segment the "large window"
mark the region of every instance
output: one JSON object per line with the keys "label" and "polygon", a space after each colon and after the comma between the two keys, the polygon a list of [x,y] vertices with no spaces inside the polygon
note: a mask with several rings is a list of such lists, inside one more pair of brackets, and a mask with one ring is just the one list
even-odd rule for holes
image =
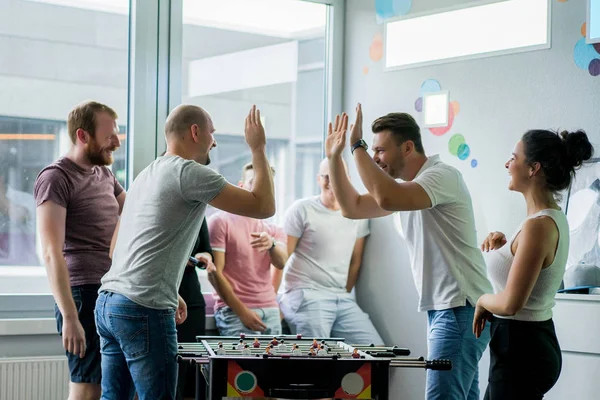
{"label": "large window", "polygon": [[317,194],[316,175],[321,158],[326,116],[341,111],[341,49],[344,7],[341,0],[22,0],[0,0],[0,293],[49,293],[36,232],[36,208],[33,196],[33,185],[40,170],[65,154],[71,145],[66,128],[66,118],[73,106],[88,99],[109,104],[119,115],[121,147],[116,153],[112,170],[125,188],[164,148],[164,122],[170,109],[183,102],[201,105],[210,112],[216,125],[218,146],[213,152],[213,167],[234,183],[239,180],[242,166],[251,159],[243,135],[243,121],[253,103],[261,109],[268,139],[268,158],[276,170],[277,223],[294,199]]}
{"label": "large window", "polygon": [[33,267],[41,265],[37,250],[35,207],[33,185],[40,170],[67,152],[71,144],[66,128],[66,117],[73,106],[83,101],[93,99],[107,104],[116,110],[119,116],[121,147],[114,155],[113,171],[124,186],[126,181],[126,140],[128,61],[128,18],[129,0],[113,0],[109,2],[120,10],[81,8],[91,1],[29,0],[1,0],[0,5],[0,266]]}
{"label": "large window", "polygon": [[325,94],[326,25],[329,6],[313,2],[293,0],[183,0],[183,57],[182,102],[203,106],[212,116],[216,131],[217,148],[213,150],[212,167],[221,173],[231,182],[239,182],[242,166],[252,159],[245,142],[243,131],[244,118],[254,103],[260,108],[268,139],[267,151],[269,160],[276,171],[277,221],[281,222],[282,214],[294,199],[319,193],[316,181],[318,165],[321,159],[324,132]]}

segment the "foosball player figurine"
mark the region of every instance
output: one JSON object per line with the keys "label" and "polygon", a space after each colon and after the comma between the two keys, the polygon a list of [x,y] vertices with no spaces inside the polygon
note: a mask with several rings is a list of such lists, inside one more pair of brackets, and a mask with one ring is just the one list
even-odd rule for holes
{"label": "foosball player figurine", "polygon": [[319,347],[319,345],[316,339],[313,339],[312,345],[311,347],[315,349],[318,349]]}
{"label": "foosball player figurine", "polygon": [[245,344],[243,349],[242,351],[242,355],[246,355],[247,356],[251,355],[251,350],[248,344]]}
{"label": "foosball player figurine", "polygon": [[298,346],[297,344],[293,344],[293,346],[292,355],[299,356],[303,355],[301,350]]}
{"label": "foosball player figurine", "polygon": [[289,349],[287,345],[285,344],[283,339],[282,338],[281,342],[278,347],[278,352],[284,353],[289,351]]}
{"label": "foosball player figurine", "polygon": [[317,354],[320,356],[325,355],[327,355],[327,350],[326,350],[324,345],[321,345],[320,349],[319,349]]}
{"label": "foosball player figurine", "polygon": [[266,355],[270,355],[272,354],[271,351],[272,347],[271,346],[267,346],[265,349],[265,353]]}
{"label": "foosball player figurine", "polygon": [[315,349],[314,347],[311,347],[309,352],[309,356],[316,356]]}
{"label": "foosball player figurine", "polygon": [[245,343],[244,345],[243,339],[240,339],[238,345],[236,347],[237,350],[243,350],[245,347]]}
{"label": "foosball player figurine", "polygon": [[273,337],[273,339],[270,343],[271,345],[276,346],[279,344],[279,343],[276,337]]}
{"label": "foosball player figurine", "polygon": [[224,355],[226,354],[226,350],[223,347],[223,345],[220,341],[217,349],[216,352],[217,355]]}
{"label": "foosball player figurine", "polygon": [[255,338],[253,343],[253,347],[256,348],[260,348],[260,343],[258,339],[256,338]]}
{"label": "foosball player figurine", "polygon": [[354,358],[360,358],[360,354],[358,353],[358,349],[355,348],[353,351],[352,356]]}

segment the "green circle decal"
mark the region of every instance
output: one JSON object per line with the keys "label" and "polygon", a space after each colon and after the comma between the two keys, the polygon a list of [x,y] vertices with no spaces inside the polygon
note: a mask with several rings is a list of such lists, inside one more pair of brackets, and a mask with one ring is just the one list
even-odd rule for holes
{"label": "green circle decal", "polygon": [[455,156],[458,156],[459,151],[459,147],[464,144],[466,143],[464,136],[461,134],[454,134],[450,139],[448,143],[450,153]]}
{"label": "green circle decal", "polygon": [[235,382],[235,388],[244,393],[248,393],[253,391],[256,387],[256,378],[254,374],[248,371],[244,371],[239,373],[236,377]]}

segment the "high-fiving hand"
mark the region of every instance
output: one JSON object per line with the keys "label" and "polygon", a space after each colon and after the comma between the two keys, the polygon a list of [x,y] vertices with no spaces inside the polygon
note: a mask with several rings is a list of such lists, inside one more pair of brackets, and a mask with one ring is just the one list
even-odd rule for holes
{"label": "high-fiving hand", "polygon": [[[325,151],[327,158],[337,157],[341,155],[346,144],[346,135],[348,128],[348,115],[344,112],[341,116],[339,115],[336,116],[334,124],[329,123],[328,128],[328,134],[325,143]],[[350,128],[350,145],[354,144],[363,138],[362,123],[363,123],[362,110],[361,104],[359,103],[356,108],[356,119]]]}
{"label": "high-fiving hand", "polygon": [[341,155],[345,146],[346,142],[346,135],[348,123],[348,117],[346,113],[343,113],[341,116],[337,114],[335,121],[335,126],[330,122],[328,126],[328,133],[327,137],[325,141],[325,149],[326,157],[329,158],[337,157]]}
{"label": "high-fiving hand", "polygon": [[260,117],[260,112],[254,104],[245,120],[245,138],[247,143],[252,151],[264,149],[266,145],[266,137],[264,129]]}
{"label": "high-fiving hand", "polygon": [[356,108],[356,118],[355,123],[351,125],[350,130],[350,144],[351,146],[363,138],[362,124],[363,124],[362,108],[360,102]]}

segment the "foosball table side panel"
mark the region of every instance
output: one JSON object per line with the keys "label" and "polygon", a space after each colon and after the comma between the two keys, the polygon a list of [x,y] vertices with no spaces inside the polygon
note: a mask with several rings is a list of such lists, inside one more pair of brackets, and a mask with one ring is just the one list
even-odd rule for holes
{"label": "foosball table side panel", "polygon": [[245,359],[241,358],[236,359],[215,357],[210,360],[209,371],[209,399],[219,400],[225,397],[238,398],[282,397],[292,399],[315,399],[329,397],[340,399],[368,399],[387,400],[389,383],[389,362],[381,360],[307,359],[249,358]]}

